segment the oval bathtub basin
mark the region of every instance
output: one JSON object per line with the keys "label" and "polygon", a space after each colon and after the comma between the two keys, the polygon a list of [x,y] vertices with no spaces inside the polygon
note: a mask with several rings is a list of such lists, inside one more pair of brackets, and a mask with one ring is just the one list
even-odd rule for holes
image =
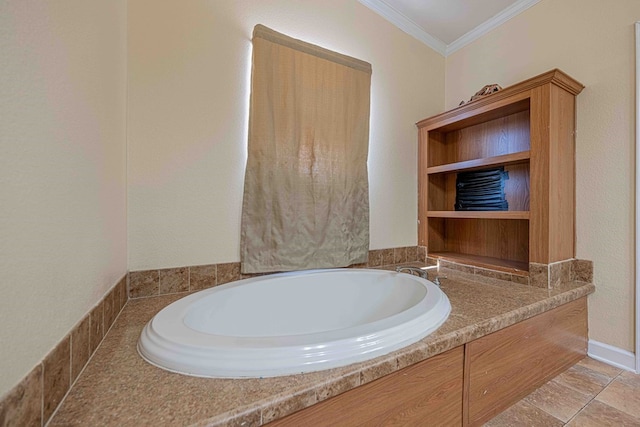
{"label": "oval bathtub basin", "polygon": [[416,276],[384,270],[352,269],[334,269],[275,274],[241,280],[192,294],[165,307],[145,326],[138,343],[138,351],[145,360],[161,368],[193,376],[237,378],[242,377],[269,377],[323,370],[366,360],[391,352],[416,342],[433,332],[447,319],[451,309],[447,296],[434,284]]}

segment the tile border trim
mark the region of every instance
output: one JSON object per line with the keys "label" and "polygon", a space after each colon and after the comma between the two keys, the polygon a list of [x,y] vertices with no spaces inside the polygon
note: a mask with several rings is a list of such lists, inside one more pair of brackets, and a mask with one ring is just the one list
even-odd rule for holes
{"label": "tile border trim", "polygon": [[128,301],[128,274],[124,274],[105,294],[70,330],[49,352],[46,356],[13,387],[0,397],[0,425],[36,425],[45,426],[53,416],[80,374],[87,364]]}
{"label": "tile border trim", "polygon": [[[129,298],[134,299],[181,293],[193,292],[242,279],[258,276],[263,274],[242,274],[240,268],[240,262],[222,263],[133,271],[128,272],[129,288]],[[377,268],[389,265],[416,262],[426,262],[426,248],[417,246],[369,250],[368,263],[356,264],[352,265],[346,268]]]}
{"label": "tile border trim", "polygon": [[544,289],[552,289],[563,283],[570,281],[576,281],[588,283],[593,283],[593,262],[589,260],[577,259],[569,259],[548,264],[529,263],[529,275],[525,276],[463,264],[444,259],[437,258],[432,258],[427,256],[427,264],[432,265],[437,265],[441,268],[445,268],[469,274],[497,279]]}

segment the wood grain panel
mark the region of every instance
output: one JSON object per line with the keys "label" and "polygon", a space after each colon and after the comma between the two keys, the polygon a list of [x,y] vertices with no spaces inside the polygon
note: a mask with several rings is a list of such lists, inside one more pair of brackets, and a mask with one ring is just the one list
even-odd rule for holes
{"label": "wood grain panel", "polygon": [[367,384],[322,402],[267,425],[271,427],[328,426],[404,426],[437,425],[455,426],[462,424],[463,359],[464,355],[463,345]]}
{"label": "wood grain panel", "polygon": [[549,263],[575,258],[575,235],[574,231],[575,223],[575,126],[575,97],[560,88],[553,86],[550,92],[550,102],[551,108],[550,115],[549,180],[550,184],[549,193],[549,217],[556,219],[549,223]]}
{"label": "wood grain panel", "polygon": [[531,149],[530,164],[531,182],[535,183],[530,192],[530,207],[532,226],[530,248],[531,262],[547,264],[573,258],[575,254],[575,138],[575,97],[557,86],[547,85],[532,90],[531,107]]}
{"label": "wood grain panel", "polygon": [[428,192],[428,211],[454,210],[455,198],[455,174],[438,174],[429,177]]}
{"label": "wood grain panel", "polygon": [[444,158],[430,158],[430,166],[440,165],[508,154],[529,150],[529,110],[498,118],[444,134],[447,150]]}
{"label": "wood grain panel", "polygon": [[549,135],[550,113],[549,109],[550,87],[547,85],[531,89],[531,145],[530,168],[530,179],[532,184],[530,194],[530,218],[531,224],[529,253],[531,262],[548,264],[549,254],[549,201],[548,197],[549,191]]}
{"label": "wood grain panel", "polygon": [[445,163],[447,158],[447,147],[444,133],[434,130],[428,131],[428,166],[436,166],[434,165]]}
{"label": "wood grain panel", "polygon": [[509,179],[505,181],[505,195],[509,205],[509,211],[529,211],[530,207],[530,173],[529,162],[525,163],[506,165],[505,168],[509,175]]}
{"label": "wood grain panel", "polygon": [[449,218],[444,220],[445,229],[444,233],[445,239],[443,251],[465,254],[497,258],[505,260],[519,261],[528,263],[529,256],[528,251],[528,245],[529,221],[512,219],[457,219]]}
{"label": "wood grain panel", "polygon": [[446,219],[442,218],[428,218],[428,232],[427,253],[443,251],[445,250],[445,240],[446,236],[445,233],[446,229],[445,224]]}
{"label": "wood grain panel", "polygon": [[418,234],[418,245],[422,246],[426,246],[428,241],[428,225],[427,218],[429,194],[428,189],[429,183],[426,171],[428,162],[428,148],[429,132],[425,129],[419,129],[418,154]]}
{"label": "wood grain panel", "polygon": [[586,296],[577,300],[504,329],[473,341],[467,344],[465,363],[468,377],[468,388],[465,392],[468,397],[468,423],[473,426],[482,424],[577,362],[586,355],[587,339],[587,307]]}

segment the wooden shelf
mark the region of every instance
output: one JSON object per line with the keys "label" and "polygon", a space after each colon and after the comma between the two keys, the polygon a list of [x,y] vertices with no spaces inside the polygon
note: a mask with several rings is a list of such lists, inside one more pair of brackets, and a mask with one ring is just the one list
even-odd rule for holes
{"label": "wooden shelf", "polygon": [[433,174],[451,172],[457,172],[471,170],[479,168],[497,165],[502,165],[522,163],[528,161],[530,158],[530,150],[520,152],[496,156],[477,159],[459,162],[436,166],[429,167],[425,170],[427,174]]}
{"label": "wooden shelf", "polygon": [[508,260],[498,258],[465,254],[453,252],[429,252],[427,256],[434,258],[441,259],[454,262],[459,264],[476,266],[477,267],[501,271],[521,276],[528,276],[529,272],[528,271],[529,267],[527,262]]}
{"label": "wooden shelf", "polygon": [[529,220],[529,211],[427,211],[427,217],[432,218],[453,218],[476,219],[498,219]]}

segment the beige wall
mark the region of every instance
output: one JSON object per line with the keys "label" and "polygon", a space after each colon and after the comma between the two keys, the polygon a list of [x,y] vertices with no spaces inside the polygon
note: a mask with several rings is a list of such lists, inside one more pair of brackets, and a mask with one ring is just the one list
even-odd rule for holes
{"label": "beige wall", "polygon": [[9,389],[43,358],[126,271],[126,186],[125,179],[126,9],[124,1],[66,0],[62,1],[20,0],[1,0],[0,5],[0,242],[0,270],[2,274],[0,308],[0,395]]}
{"label": "beige wall", "polygon": [[634,349],[634,74],[634,22],[640,19],[640,3],[636,0],[544,0],[467,47],[447,57],[446,64],[446,106],[452,108],[486,84],[497,83],[506,86],[553,68],[560,68],[587,86],[578,98],[576,166],[577,218],[577,257],[594,260],[596,293],[589,298],[589,318],[590,338],[630,351]]}
{"label": "beige wall", "polygon": [[260,23],[291,36],[370,62],[373,67],[370,152],[369,159],[371,249],[415,245],[417,241],[417,147],[415,122],[444,108],[444,58],[354,0],[245,0],[171,1],[161,0],[130,0],[128,12],[128,161],[128,180],[129,270],[136,270],[235,261],[239,260],[240,215],[246,155],[251,36],[254,25]]}

